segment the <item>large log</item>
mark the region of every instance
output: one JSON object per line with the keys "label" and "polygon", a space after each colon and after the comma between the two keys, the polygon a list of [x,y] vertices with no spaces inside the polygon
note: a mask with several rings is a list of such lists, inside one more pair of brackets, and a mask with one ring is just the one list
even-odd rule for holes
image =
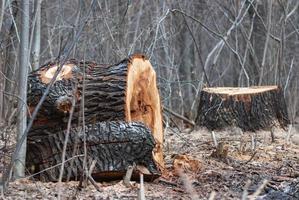
{"label": "large log", "polygon": [[239,127],[244,131],[254,131],[260,129],[269,129],[274,126],[278,126],[285,127],[289,123],[286,105],[284,97],[281,88],[274,86],[259,86],[254,87],[242,88],[226,87],[204,88],[201,93],[198,111],[198,115],[196,119],[196,124],[200,126],[204,126],[211,130],[220,129],[231,126],[235,126]]}
{"label": "large log", "polygon": [[[87,158],[88,168],[94,159],[96,163],[91,175],[95,180],[110,180],[122,178],[126,172],[128,166],[139,165],[146,167],[151,174],[146,174],[146,178],[151,179],[157,178],[160,174],[152,158],[152,153],[155,143],[149,129],[144,124],[135,122],[128,123],[124,122],[114,122],[110,121],[87,125],[84,131],[82,127],[70,129],[69,139],[67,145],[66,155],[65,159],[70,161],[65,162],[63,180],[71,179],[72,180],[77,180],[81,177],[83,170],[84,140],[84,133],[86,138]],[[34,135],[28,136],[27,157],[26,166],[32,174],[46,170],[35,177],[45,181],[58,181],[60,170],[60,166],[52,167],[62,162],[62,153],[66,131],[48,134],[48,131],[40,132],[41,136]]]}
{"label": "large log", "polygon": [[[156,74],[148,59],[142,55],[134,55],[117,64],[108,66],[98,64],[90,62],[81,62],[74,60],[70,60],[64,64],[39,113],[33,125],[33,129],[30,134],[41,134],[40,130],[46,129],[53,132],[65,129],[71,107],[72,98],[76,98],[76,105],[73,120],[73,124],[81,123],[82,113],[84,110],[85,123],[95,123],[99,121],[122,120],[129,122],[134,121],[139,121],[144,123],[150,128],[155,140],[156,144],[154,151],[154,159],[161,169],[164,167],[163,153],[162,147],[163,143],[163,134],[160,99],[156,83]],[[52,78],[57,70],[59,63],[52,62],[45,65],[38,70],[31,73],[28,80],[29,84],[28,88],[28,103],[30,110],[34,109]]]}

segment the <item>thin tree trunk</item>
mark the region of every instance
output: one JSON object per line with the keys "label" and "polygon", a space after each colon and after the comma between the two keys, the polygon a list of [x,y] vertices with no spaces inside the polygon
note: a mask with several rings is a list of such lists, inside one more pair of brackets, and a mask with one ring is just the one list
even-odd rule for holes
{"label": "thin tree trunk", "polygon": [[272,8],[272,0],[269,0],[267,3],[267,8],[268,6],[267,13],[267,28],[266,39],[264,47],[263,55],[262,59],[261,68],[259,79],[259,83],[258,84],[259,86],[263,84],[262,83],[264,78],[265,71],[264,73],[266,61],[267,51],[269,45],[269,41],[271,32],[271,26]]}
{"label": "thin tree trunk", "polygon": [[35,14],[36,18],[34,30],[33,40],[32,57],[32,66],[33,70],[35,70],[39,68],[40,49],[41,33],[41,4],[42,0],[35,0],[35,8],[36,6]]}
{"label": "thin tree trunk", "polygon": [[[26,128],[27,120],[26,104],[22,103],[27,101],[27,84],[29,53],[28,55],[29,41],[29,0],[22,0],[21,3],[22,16],[21,17],[21,30],[20,53],[20,58],[19,64],[20,62],[19,77],[19,95],[20,99],[18,103],[19,115],[17,126],[18,135],[17,139],[18,143],[21,138]],[[17,178],[25,176],[25,169],[26,147],[26,139],[21,146],[20,151],[16,155],[15,165],[14,172],[14,177]]]}
{"label": "thin tree trunk", "polygon": [[1,30],[3,21],[3,17],[5,8],[6,1],[4,0],[2,0],[1,6],[0,17],[0,32]]}
{"label": "thin tree trunk", "polygon": [[[249,14],[254,21],[253,22],[253,28],[252,37],[250,38],[253,48],[253,53],[252,51],[249,57],[249,65],[253,67],[251,67],[249,72],[252,79],[251,81],[251,85],[255,85],[259,84],[260,74],[261,76],[260,70],[261,72],[262,66],[261,68],[263,57],[265,44],[266,40],[266,36],[263,29],[264,29],[263,22],[266,21],[267,16],[266,15],[266,7],[268,2],[260,1],[262,2],[257,2],[253,5],[256,7],[251,9],[256,9],[260,16],[260,18],[258,17],[254,17],[253,19],[254,14],[254,10],[253,12]],[[254,57],[256,54],[256,61]]]}
{"label": "thin tree trunk", "polygon": [[[17,1],[13,1],[11,2],[7,2],[8,9],[10,14],[11,19],[12,18],[11,22],[8,27],[10,27],[8,33],[4,35],[5,41],[4,45],[6,46],[3,57],[3,69],[2,71],[5,75],[3,82],[3,87],[1,87],[6,93],[7,94],[15,94],[15,89],[14,87],[16,79],[14,75],[15,75],[16,71],[16,63],[17,57],[16,46],[18,45],[19,41],[18,31],[16,25],[15,20],[19,18],[18,8],[17,10],[18,5]],[[10,117],[10,112],[13,107],[13,100],[12,96],[6,95],[5,96],[3,92],[3,107],[1,111],[1,114],[3,118],[5,123],[7,123],[7,119]]]}

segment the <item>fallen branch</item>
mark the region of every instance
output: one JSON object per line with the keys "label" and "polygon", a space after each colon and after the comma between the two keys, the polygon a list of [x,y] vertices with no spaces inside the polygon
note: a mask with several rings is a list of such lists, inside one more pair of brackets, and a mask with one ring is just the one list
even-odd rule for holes
{"label": "fallen branch", "polygon": [[[86,174],[87,179],[95,188],[98,192],[102,192],[102,191],[99,186],[98,186],[96,182],[91,175],[96,163],[96,160],[93,160],[88,171],[86,168],[85,172],[85,176]],[[78,188],[80,191],[81,189],[82,188],[87,186],[87,185],[84,179],[83,180],[83,176],[82,176],[79,183]],[[84,185],[83,183],[84,181]]]}
{"label": "fallen branch", "polygon": [[243,165],[245,165],[252,161],[254,157],[257,153],[257,151],[255,151],[248,161],[244,162]]}
{"label": "fallen branch", "polygon": [[169,113],[176,117],[193,126],[195,126],[195,122],[191,120],[190,120],[183,116],[173,111],[168,108],[167,109],[164,105],[163,107],[163,111],[164,110]]}

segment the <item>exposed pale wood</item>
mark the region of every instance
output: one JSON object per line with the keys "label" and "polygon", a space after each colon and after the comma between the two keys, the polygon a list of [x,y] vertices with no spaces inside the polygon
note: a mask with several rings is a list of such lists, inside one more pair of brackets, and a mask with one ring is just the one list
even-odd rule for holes
{"label": "exposed pale wood", "polygon": [[274,86],[255,86],[257,87],[241,88],[225,87],[207,88],[203,88],[200,99],[198,113],[196,120],[196,124],[200,126],[205,126],[209,129],[213,130],[216,129],[221,129],[230,126],[235,126],[239,127],[245,131],[254,131],[260,129],[265,129],[269,130],[274,126],[286,127],[289,122],[286,105],[284,97],[281,88]]}
{"label": "exposed pale wood", "polygon": [[164,140],[162,123],[161,106],[159,94],[156,83],[156,75],[155,71],[149,61],[145,56],[141,55],[135,55],[130,59],[130,63],[128,65],[127,83],[126,94],[126,121],[140,121],[144,123],[149,126],[152,131],[154,138],[156,142],[156,146],[154,150],[154,157],[155,161],[159,164],[161,168],[164,168],[163,147],[163,140]]}
{"label": "exposed pale wood", "polygon": [[210,92],[208,93],[222,94],[231,96],[235,95],[248,94],[253,94],[260,93],[272,90],[277,90],[278,88],[278,86],[254,86],[250,87],[213,87],[203,88],[203,91]]}
{"label": "exposed pale wood", "polygon": [[[56,81],[64,79],[69,79],[73,78],[72,71],[72,70],[75,66],[74,64],[70,63],[68,64],[63,65],[61,70],[57,76],[56,79]],[[55,76],[54,75],[58,68],[58,65],[53,65],[55,66],[50,66],[52,67],[46,70],[41,70],[40,73],[40,77],[42,82],[46,84],[50,83],[51,79]]]}

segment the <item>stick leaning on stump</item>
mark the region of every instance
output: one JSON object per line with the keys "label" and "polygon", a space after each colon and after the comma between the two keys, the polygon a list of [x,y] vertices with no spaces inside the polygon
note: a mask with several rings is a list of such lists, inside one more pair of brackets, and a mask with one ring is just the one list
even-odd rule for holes
{"label": "stick leaning on stump", "polygon": [[[70,60],[65,63],[47,97],[29,135],[29,140],[35,138],[61,133],[66,129],[67,122],[71,106],[72,99],[76,98],[76,104],[72,124],[78,125],[82,120],[82,98],[84,98],[84,115],[86,125],[95,124],[105,121],[127,121],[125,122],[138,121],[143,123],[149,128],[154,140],[155,144],[152,152],[155,163],[161,171],[164,167],[163,152],[162,148],[163,144],[163,132],[160,99],[156,83],[156,74],[148,59],[143,55],[134,55],[116,64],[108,66],[98,64],[90,62],[81,62],[74,60]],[[29,84],[28,88],[28,105],[32,109],[36,106],[42,94],[58,68],[58,62],[52,62],[45,65],[38,70],[31,73],[28,80]]]}

